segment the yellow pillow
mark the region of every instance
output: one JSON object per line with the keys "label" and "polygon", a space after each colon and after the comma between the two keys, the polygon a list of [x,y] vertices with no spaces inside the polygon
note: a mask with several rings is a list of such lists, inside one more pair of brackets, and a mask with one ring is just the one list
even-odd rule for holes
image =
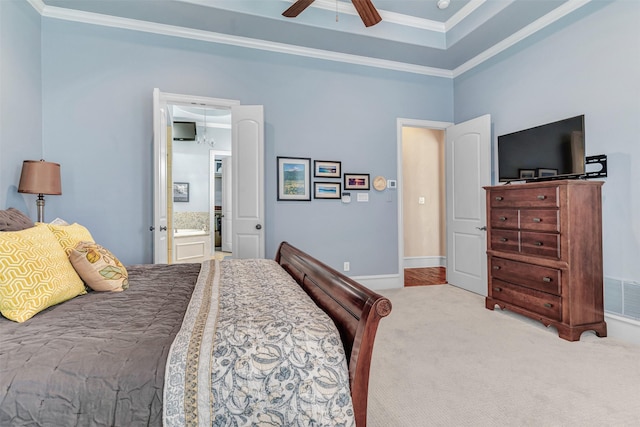
{"label": "yellow pillow", "polygon": [[109,291],[118,292],[128,288],[128,272],[122,263],[108,250],[100,245],[93,242],[80,242],[69,254],[69,258],[73,266],[82,279],[89,287],[95,291]]}
{"label": "yellow pillow", "polygon": [[78,243],[82,241],[87,241],[94,242],[94,240],[87,228],[79,224],[75,223],[70,225],[60,225],[46,224],[53,233],[67,254],[69,254],[71,250],[75,248]]}
{"label": "yellow pillow", "polygon": [[60,303],[86,292],[82,281],[75,271],[64,251],[51,231],[45,224],[39,224],[34,227],[14,232],[0,232],[0,311],[6,318],[19,322],[24,322],[39,312],[50,306]]}

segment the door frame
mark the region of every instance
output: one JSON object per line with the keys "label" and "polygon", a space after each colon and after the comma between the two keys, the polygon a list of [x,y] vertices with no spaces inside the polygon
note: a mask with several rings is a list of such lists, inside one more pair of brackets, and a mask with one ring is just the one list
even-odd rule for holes
{"label": "door frame", "polygon": [[[216,156],[232,157],[232,151],[211,149],[209,152],[210,176],[210,201],[209,205],[210,215],[210,229],[211,251],[211,255],[215,255],[215,225],[216,221],[215,216],[215,195],[216,193],[215,188]],[[224,205],[224,200],[221,204]],[[222,182],[224,183],[224,178]]]}
{"label": "door frame", "polygon": [[398,230],[398,255],[399,287],[404,288],[404,233],[403,200],[403,140],[402,131],[403,127],[421,128],[439,130],[444,130],[455,123],[437,121],[413,119],[399,118],[397,120],[397,186]]}
{"label": "door frame", "polygon": [[180,105],[206,107],[221,109],[229,109],[233,106],[240,105],[240,101],[236,100],[163,92],[157,87],[153,89],[154,104],[153,118],[154,122],[154,154],[153,165],[154,182],[153,231],[154,235],[153,242],[154,263],[165,263],[170,262],[169,255],[170,250],[167,239],[160,239],[156,233],[168,232],[167,234],[172,232],[172,224],[168,224],[167,216],[168,208],[168,194],[167,184],[171,178],[167,175],[168,159],[167,147],[166,116],[168,105]]}

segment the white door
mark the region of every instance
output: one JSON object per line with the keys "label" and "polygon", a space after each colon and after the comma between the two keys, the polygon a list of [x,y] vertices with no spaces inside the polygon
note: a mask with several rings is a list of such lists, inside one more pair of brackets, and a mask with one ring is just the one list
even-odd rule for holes
{"label": "white door", "polygon": [[485,115],[460,124],[451,126],[446,129],[446,168],[447,232],[447,281],[451,284],[481,295],[487,295],[486,218],[486,201],[483,186],[490,185],[491,175],[490,155],[491,139],[491,122],[490,115]]}
{"label": "white door", "polygon": [[255,106],[235,106],[231,107],[232,113],[232,227],[233,232],[232,245],[234,258],[265,258],[264,213],[264,124],[263,105]]}
{"label": "white door", "polygon": [[162,98],[160,91],[156,88],[153,92],[153,120],[154,142],[154,222],[150,229],[154,232],[153,241],[153,263],[167,263],[168,259],[167,211],[168,213],[167,200],[167,104]]}
{"label": "white door", "polygon": [[239,104],[240,101],[161,92],[157,87],[153,92],[154,150],[154,217],[151,229],[154,233],[153,244],[153,263],[168,263],[167,220],[168,207],[167,203],[168,191],[168,185],[172,179],[168,174],[167,127],[168,123],[167,119],[168,105],[178,105],[206,107],[223,109],[232,107]]}
{"label": "white door", "polygon": [[221,242],[221,249],[225,252],[233,252],[232,239],[233,234],[232,199],[232,167],[232,157],[227,157],[222,160],[222,213],[221,224],[222,229]]}

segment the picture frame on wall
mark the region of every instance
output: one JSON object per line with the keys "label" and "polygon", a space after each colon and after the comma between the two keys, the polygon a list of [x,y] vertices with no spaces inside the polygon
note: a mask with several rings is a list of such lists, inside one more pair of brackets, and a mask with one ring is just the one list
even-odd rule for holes
{"label": "picture frame on wall", "polygon": [[370,174],[362,174],[344,173],[344,190],[370,190]]}
{"label": "picture frame on wall", "polygon": [[341,199],[341,182],[314,182],[314,199]]}
{"label": "picture frame on wall", "polygon": [[522,179],[532,179],[536,177],[536,171],[532,169],[519,169],[519,178]]}
{"label": "picture frame on wall", "polygon": [[314,177],[325,178],[341,178],[341,161],[332,161],[314,160]]}
{"label": "picture frame on wall", "polygon": [[289,157],[285,157],[277,156],[277,200],[282,201],[311,201],[311,158]]}
{"label": "picture frame on wall", "polygon": [[189,182],[173,182],[173,202],[189,202]]}

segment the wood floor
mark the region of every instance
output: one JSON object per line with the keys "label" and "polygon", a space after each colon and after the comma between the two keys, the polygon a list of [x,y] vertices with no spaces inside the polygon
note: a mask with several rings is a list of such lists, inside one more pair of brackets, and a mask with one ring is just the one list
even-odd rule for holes
{"label": "wood floor", "polygon": [[430,268],[406,268],[404,271],[405,278],[404,279],[404,286],[421,286],[441,284],[446,284],[446,267],[432,267]]}

